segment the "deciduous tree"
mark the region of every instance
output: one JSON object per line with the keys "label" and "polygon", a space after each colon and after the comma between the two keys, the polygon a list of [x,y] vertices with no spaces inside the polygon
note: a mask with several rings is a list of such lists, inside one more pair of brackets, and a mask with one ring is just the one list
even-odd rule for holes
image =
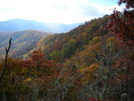
{"label": "deciduous tree", "polygon": [[117,38],[123,41],[129,45],[134,46],[134,19],[133,21],[134,17],[134,1],[132,0],[119,0],[118,4],[121,5],[121,4],[125,4],[125,10],[124,8],[123,12],[120,12],[115,9],[114,8],[113,14],[110,15],[110,19],[107,25],[107,29],[111,30],[115,35]]}

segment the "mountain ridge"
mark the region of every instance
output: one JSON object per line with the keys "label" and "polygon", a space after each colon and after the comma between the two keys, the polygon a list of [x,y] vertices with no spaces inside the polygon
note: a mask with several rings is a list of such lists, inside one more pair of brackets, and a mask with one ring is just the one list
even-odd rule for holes
{"label": "mountain ridge", "polygon": [[33,30],[26,30],[24,31],[20,31],[12,33],[5,34],[1,33],[0,34],[0,55],[2,58],[4,54],[5,55],[4,51],[5,52],[4,48],[8,46],[8,42],[11,37],[12,39],[12,44],[10,52],[11,56],[14,55],[14,57],[25,53],[26,52],[31,50],[32,49],[34,48],[32,47],[36,47],[36,44],[40,39],[49,35],[53,33],[39,31]]}
{"label": "mountain ridge", "polygon": [[46,23],[32,20],[18,19],[13,19],[5,21],[0,21],[0,31],[17,31],[30,30],[34,30],[45,31],[49,32],[60,33],[67,32],[76,27],[81,24],[79,23],[70,24],[54,23]]}

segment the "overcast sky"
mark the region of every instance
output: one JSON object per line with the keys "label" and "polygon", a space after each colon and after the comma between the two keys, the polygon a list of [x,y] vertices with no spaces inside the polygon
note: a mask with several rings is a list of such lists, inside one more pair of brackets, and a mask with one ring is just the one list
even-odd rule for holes
{"label": "overcast sky", "polygon": [[34,20],[43,22],[56,23],[83,23],[86,21],[88,21],[94,18],[102,17],[106,14],[110,14],[115,7],[119,10],[123,9],[123,7],[121,7],[119,8],[117,4],[118,0],[0,0],[0,21],[3,21],[16,18],[26,19],[30,20]]}

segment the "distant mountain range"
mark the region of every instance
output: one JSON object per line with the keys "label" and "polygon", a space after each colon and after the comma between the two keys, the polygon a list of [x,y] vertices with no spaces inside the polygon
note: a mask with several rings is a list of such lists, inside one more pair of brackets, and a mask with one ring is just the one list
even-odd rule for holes
{"label": "distant mountain range", "polygon": [[17,31],[30,30],[36,30],[48,32],[60,33],[67,32],[73,29],[79,25],[80,25],[80,23],[70,24],[53,23],[45,23],[31,20],[17,19],[12,19],[10,20],[4,21],[0,21],[0,31],[15,31],[13,32]]}

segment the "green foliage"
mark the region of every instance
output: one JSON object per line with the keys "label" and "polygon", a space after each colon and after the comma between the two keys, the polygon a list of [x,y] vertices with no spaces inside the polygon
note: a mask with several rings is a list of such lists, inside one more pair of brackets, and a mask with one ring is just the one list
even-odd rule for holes
{"label": "green foliage", "polygon": [[91,28],[89,28],[84,31],[88,33],[89,33],[89,34],[93,32],[93,29]]}
{"label": "green foliage", "polygon": [[60,57],[61,59],[60,55],[60,51],[54,51],[49,55],[51,56],[49,56],[51,60],[56,60],[54,61],[60,62]]}

